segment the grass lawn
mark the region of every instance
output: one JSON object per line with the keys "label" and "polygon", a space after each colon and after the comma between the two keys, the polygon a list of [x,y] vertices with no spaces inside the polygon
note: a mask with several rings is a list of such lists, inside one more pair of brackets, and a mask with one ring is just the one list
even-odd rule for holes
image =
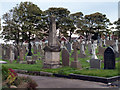
{"label": "grass lawn", "polygon": [[[86,53],[88,57],[84,58],[78,58],[78,59],[81,63],[83,69],[81,70],[73,68],[67,67],[63,67],[55,69],[42,69],[42,60],[38,60],[35,62],[37,63],[32,65],[28,64],[22,64],[16,63],[15,59],[14,61],[11,65],[10,62],[8,60],[4,60],[8,62],[7,64],[4,64],[4,66],[9,68],[16,69],[24,70],[33,71],[43,71],[47,72],[56,73],[64,75],[67,75],[71,73],[83,75],[96,76],[103,77],[107,77],[118,76],[118,73],[120,76],[120,65],[119,67],[120,63],[120,58],[116,58],[116,61],[119,61],[117,62],[116,63],[116,69],[112,70],[105,70],[103,69],[104,65],[104,63],[101,64],[101,69],[89,69],[90,66],[88,62],[86,62],[86,60],[90,60],[90,56],[92,56],[88,53],[88,49],[87,48]],[[98,56],[99,59],[103,60],[103,56]],[[74,60],[75,59],[70,57],[70,62]],[[62,64],[62,59],[60,55],[60,60]],[[40,57],[40,53],[38,53],[39,58]],[[78,51],[78,55],[80,52],[81,51]],[[98,52],[97,49],[96,52]],[[119,64],[117,63],[119,62]]]}

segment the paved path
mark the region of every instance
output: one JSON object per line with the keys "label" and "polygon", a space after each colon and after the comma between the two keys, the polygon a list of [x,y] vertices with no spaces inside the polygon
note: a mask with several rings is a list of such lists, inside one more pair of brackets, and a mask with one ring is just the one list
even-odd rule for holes
{"label": "paved path", "polygon": [[52,77],[40,76],[36,76],[21,74],[17,74],[20,76],[28,76],[34,80],[35,80],[38,85],[37,89],[38,88],[110,88],[108,87],[107,86],[107,85],[103,83],[96,82],[86,81],[74,79],[70,79],[62,78]]}

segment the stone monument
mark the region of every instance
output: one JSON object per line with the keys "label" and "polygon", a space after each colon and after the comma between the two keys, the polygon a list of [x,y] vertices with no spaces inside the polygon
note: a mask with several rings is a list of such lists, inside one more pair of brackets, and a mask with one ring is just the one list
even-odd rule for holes
{"label": "stone monument", "polygon": [[71,62],[71,67],[73,68],[77,68],[82,69],[80,62],[78,60],[78,56],[77,47],[77,43],[76,42],[72,43],[75,45],[73,45],[74,53],[74,61]]}
{"label": "stone monument", "polygon": [[92,47],[92,56],[90,60],[90,68],[95,69],[100,69],[101,65],[101,60],[98,59],[96,53],[96,46],[95,42],[93,42]]}
{"label": "stone monument", "polygon": [[48,42],[48,46],[45,46],[44,50],[45,52],[45,58],[43,64],[43,68],[56,68],[60,67],[60,51],[61,51],[60,47],[57,43],[56,30],[56,25],[55,18],[56,17],[52,16],[50,18],[50,26],[49,33]]}

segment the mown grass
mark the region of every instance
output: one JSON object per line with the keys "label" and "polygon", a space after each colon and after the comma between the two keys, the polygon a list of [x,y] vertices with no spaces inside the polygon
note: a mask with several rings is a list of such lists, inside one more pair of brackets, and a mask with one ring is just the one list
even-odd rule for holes
{"label": "mown grass", "polygon": [[[5,67],[15,69],[25,70],[32,71],[43,71],[47,72],[56,73],[60,74],[67,75],[71,73],[83,75],[95,76],[104,77],[111,77],[120,75],[120,57],[118,58],[116,58],[116,69],[112,70],[106,70],[102,69],[104,68],[104,64],[102,61],[101,65],[101,69],[89,69],[90,65],[86,60],[90,60],[91,55],[88,53],[88,49],[86,49],[86,52],[85,50],[87,57],[85,58],[78,58],[78,60],[79,60],[81,64],[83,69],[81,70],[69,67],[63,67],[55,69],[43,69],[42,60],[36,60],[36,64],[31,65],[29,64],[22,64],[16,63],[15,59],[12,64],[7,60],[4,60],[8,62],[7,64],[4,64]],[[103,56],[98,55],[98,58],[102,60],[103,60]],[[60,61],[62,64],[62,58],[60,53]],[[74,58],[70,57],[70,62],[74,60]],[[40,54],[41,53],[36,54],[40,57],[41,57]],[[80,51],[78,51],[78,53],[79,55]],[[73,51],[69,54],[71,55],[71,54]],[[98,52],[98,50],[95,51]],[[119,65],[118,63],[119,61]]]}

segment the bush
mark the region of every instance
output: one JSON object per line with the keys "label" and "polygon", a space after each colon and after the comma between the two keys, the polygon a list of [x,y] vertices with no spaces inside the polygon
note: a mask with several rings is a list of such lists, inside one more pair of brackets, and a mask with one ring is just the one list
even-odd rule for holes
{"label": "bush", "polygon": [[2,81],[6,80],[8,76],[8,68],[4,66],[2,66]]}

